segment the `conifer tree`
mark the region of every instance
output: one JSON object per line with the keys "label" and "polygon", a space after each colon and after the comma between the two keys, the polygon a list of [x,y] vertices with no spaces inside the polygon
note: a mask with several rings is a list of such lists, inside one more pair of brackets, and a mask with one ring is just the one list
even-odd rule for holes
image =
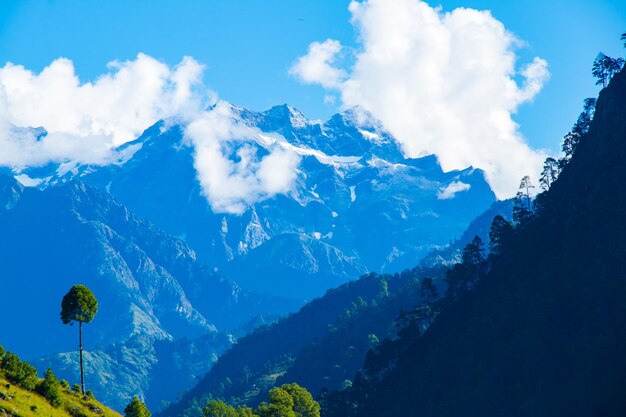
{"label": "conifer tree", "polygon": [[524,176],[521,181],[518,192],[514,198],[513,213],[513,218],[517,225],[525,224],[530,218],[532,214],[532,208],[531,189],[535,188],[531,181],[529,176]]}
{"label": "conifer tree", "polygon": [[580,141],[581,137],[580,133],[574,132],[568,132],[564,137],[562,145],[562,150],[564,154],[564,162],[561,167],[561,169],[570,160],[574,153]]}
{"label": "conifer tree", "polygon": [[484,260],[485,259],[484,252],[484,244],[482,240],[479,236],[475,236],[471,242],[466,245],[463,251],[462,258],[463,273],[462,274],[462,284],[466,290],[467,289],[471,288],[480,278],[483,272]]}
{"label": "conifer tree", "polygon": [[508,221],[501,215],[496,215],[492,222],[489,234],[489,245],[491,253],[497,254],[501,252],[503,246],[507,240],[512,234],[513,228],[512,224]]}
{"label": "conifer tree", "polygon": [[49,367],[44,374],[44,378],[39,388],[40,394],[54,407],[58,407],[62,404],[61,387],[61,383]]}
{"label": "conifer tree", "polygon": [[5,377],[12,383],[20,386],[23,388],[31,391],[35,389],[39,380],[38,377],[36,368],[26,362],[20,360],[20,358],[15,354],[10,352],[6,352],[0,365],[0,369],[2,369]]}
{"label": "conifer tree", "polygon": [[91,290],[83,285],[75,285],[70,290],[63,298],[62,302],[61,319],[64,324],[72,324],[75,322],[79,322],[79,345],[80,373],[81,391],[84,396],[85,392],[83,358],[82,331],[82,323],[89,323],[93,320],[98,309],[98,302]]}
{"label": "conifer tree", "polygon": [[124,408],[125,417],[151,417],[151,413],[143,402],[139,400],[137,396],[134,396],[130,403]]}
{"label": "conifer tree", "polygon": [[315,401],[310,393],[306,389],[295,383],[290,384],[285,384],[280,387],[291,396],[293,400],[293,410],[295,413],[296,417],[320,417],[320,407],[319,403]]}
{"label": "conifer tree", "polygon": [[606,87],[613,76],[622,69],[625,61],[621,58],[612,58],[601,52],[598,55],[594,61],[592,68],[592,73],[595,78],[597,78],[596,85],[601,85],[604,89]]}
{"label": "conifer tree", "polygon": [[421,280],[420,286],[420,295],[423,300],[428,304],[433,303],[438,297],[438,293],[437,289],[434,284],[432,278],[426,277]]}
{"label": "conifer tree", "polygon": [[560,173],[560,169],[559,164],[555,158],[549,157],[545,160],[544,164],[540,179],[540,184],[543,190],[547,191],[558,177]]}
{"label": "conifer tree", "polygon": [[576,122],[573,127],[572,132],[575,132],[582,136],[588,132],[591,122],[595,113],[595,108],[597,100],[596,98],[586,98],[583,102],[583,110],[578,117]]}

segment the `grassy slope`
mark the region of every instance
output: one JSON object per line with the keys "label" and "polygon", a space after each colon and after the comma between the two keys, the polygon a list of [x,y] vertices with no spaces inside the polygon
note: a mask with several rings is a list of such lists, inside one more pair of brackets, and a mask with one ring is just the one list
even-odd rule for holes
{"label": "grassy slope", "polygon": [[[21,388],[11,384],[9,390],[7,387],[8,381],[0,375],[0,393],[5,394],[0,396],[0,417],[8,416],[31,417],[72,417],[69,411],[80,409],[80,412],[87,417],[120,417],[120,414],[106,407],[95,400],[86,400],[79,394],[69,391],[63,390],[63,404],[57,408],[52,407],[47,400],[38,394]],[[102,412],[97,412],[99,408]],[[8,398],[4,401],[2,398]],[[35,410],[31,409],[36,406]]]}

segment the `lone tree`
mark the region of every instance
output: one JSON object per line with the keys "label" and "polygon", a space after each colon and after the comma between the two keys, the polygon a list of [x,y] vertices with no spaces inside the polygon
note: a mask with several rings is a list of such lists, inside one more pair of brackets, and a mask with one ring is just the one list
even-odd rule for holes
{"label": "lone tree", "polygon": [[70,290],[63,298],[62,302],[61,319],[63,323],[73,325],[74,321],[79,323],[79,346],[80,368],[81,391],[84,396],[85,393],[83,359],[82,334],[82,324],[91,322],[98,310],[98,303],[94,295],[89,288],[83,285],[75,285]]}

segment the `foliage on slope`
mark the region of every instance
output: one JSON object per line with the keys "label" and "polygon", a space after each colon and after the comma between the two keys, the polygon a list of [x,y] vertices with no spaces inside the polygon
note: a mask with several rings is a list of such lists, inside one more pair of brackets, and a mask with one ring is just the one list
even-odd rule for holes
{"label": "foliage on slope", "polygon": [[626,407],[626,358],[623,353],[626,349],[626,219],[622,210],[626,202],[626,71],[614,76],[609,86],[601,92],[589,130],[583,133],[574,153],[551,188],[537,199],[538,213],[531,217],[519,217],[524,225],[513,231],[501,248],[501,254],[490,259],[482,276],[473,289],[457,296],[442,311],[425,333],[415,332],[399,339],[374,355],[376,364],[368,374],[358,374],[352,387],[329,395],[322,401],[326,416],[388,417],[402,415],[439,416],[550,416],[557,415],[622,416]]}
{"label": "foliage on slope", "polygon": [[230,350],[220,357],[217,363],[195,388],[183,397],[181,401],[162,412],[164,416],[186,415],[199,416],[204,405],[209,399],[223,399],[234,405],[246,404],[257,405],[271,388],[285,383],[296,382],[317,396],[323,388],[332,389],[338,388],[359,369],[368,350],[379,341],[395,333],[396,329],[394,324],[400,310],[413,308],[419,297],[420,277],[427,275],[436,276],[440,270],[417,269],[399,274],[369,274],[356,281],[328,291],[326,295],[309,303],[298,312],[270,326],[264,327],[238,341]]}
{"label": "foliage on slope", "polygon": [[366,352],[386,339],[394,337],[399,328],[397,323],[398,315],[404,310],[411,310],[421,302],[421,287],[425,277],[433,278],[437,288],[443,292],[444,283],[439,279],[445,270],[444,266],[457,262],[463,247],[476,233],[488,239],[488,229],[494,216],[500,214],[510,219],[511,214],[511,201],[497,202],[474,221],[458,241],[452,242],[448,248],[436,251],[417,268],[394,274],[369,274],[356,281],[330,291],[324,296],[311,302],[299,312],[271,326],[267,326],[238,342],[231,350],[221,357],[216,367],[204,377],[200,383],[179,402],[163,412],[165,416],[184,415],[199,416],[206,401],[213,398],[223,398],[235,405],[244,404],[256,405],[272,387],[296,381],[317,396],[323,391],[336,389],[349,385],[355,372],[362,367]]}
{"label": "foliage on slope", "polygon": [[120,417],[119,414],[103,405],[94,399],[92,395],[83,395],[77,390],[71,389],[67,382],[59,382],[49,369],[44,379],[39,379],[34,367],[18,358],[17,355],[4,351],[0,345],[0,417]]}

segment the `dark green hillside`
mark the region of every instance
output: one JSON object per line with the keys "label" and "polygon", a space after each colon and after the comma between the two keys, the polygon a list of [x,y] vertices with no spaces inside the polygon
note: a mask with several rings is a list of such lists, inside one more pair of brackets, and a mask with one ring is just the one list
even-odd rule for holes
{"label": "dark green hillside", "polygon": [[405,348],[382,353],[378,358],[377,372],[358,378],[352,388],[331,395],[324,404],[326,417],[455,416],[624,416],[626,411],[626,215],[626,73],[622,70],[600,94],[590,130],[583,135],[573,156],[549,191],[538,198],[538,212],[506,241],[501,256],[490,258],[488,272],[471,291],[462,294],[445,308],[424,335],[409,337],[403,341]]}
{"label": "dark green hillside", "polygon": [[369,274],[356,281],[327,292],[324,296],[313,301],[291,316],[239,340],[233,348],[222,356],[216,366],[179,402],[164,410],[163,416],[199,416],[204,403],[211,398],[223,399],[235,405],[246,404],[256,406],[272,387],[295,382],[303,386],[314,395],[349,385],[355,372],[361,368],[368,351],[388,338],[395,338],[400,327],[397,319],[403,310],[411,310],[421,302],[421,284],[425,277],[432,277],[441,294],[446,284],[440,279],[445,271],[445,266],[458,262],[462,249],[476,233],[487,241],[489,227],[495,215],[511,216],[511,201],[496,203],[470,224],[465,233],[446,248],[435,251],[417,268],[394,274]]}
{"label": "dark green hillside", "polygon": [[412,308],[419,299],[419,276],[439,274],[436,270],[416,270],[392,275],[369,274],[356,281],[344,285],[309,303],[298,312],[270,326],[262,328],[238,341],[229,351],[222,355],[217,363],[201,382],[180,401],[164,411],[163,416],[189,415],[199,417],[202,408],[209,398],[223,399],[234,405],[245,404],[254,406],[264,399],[270,388],[286,383],[296,382],[316,395],[322,388],[337,389],[360,368],[367,351],[381,340],[396,333],[394,323],[401,309]]}

